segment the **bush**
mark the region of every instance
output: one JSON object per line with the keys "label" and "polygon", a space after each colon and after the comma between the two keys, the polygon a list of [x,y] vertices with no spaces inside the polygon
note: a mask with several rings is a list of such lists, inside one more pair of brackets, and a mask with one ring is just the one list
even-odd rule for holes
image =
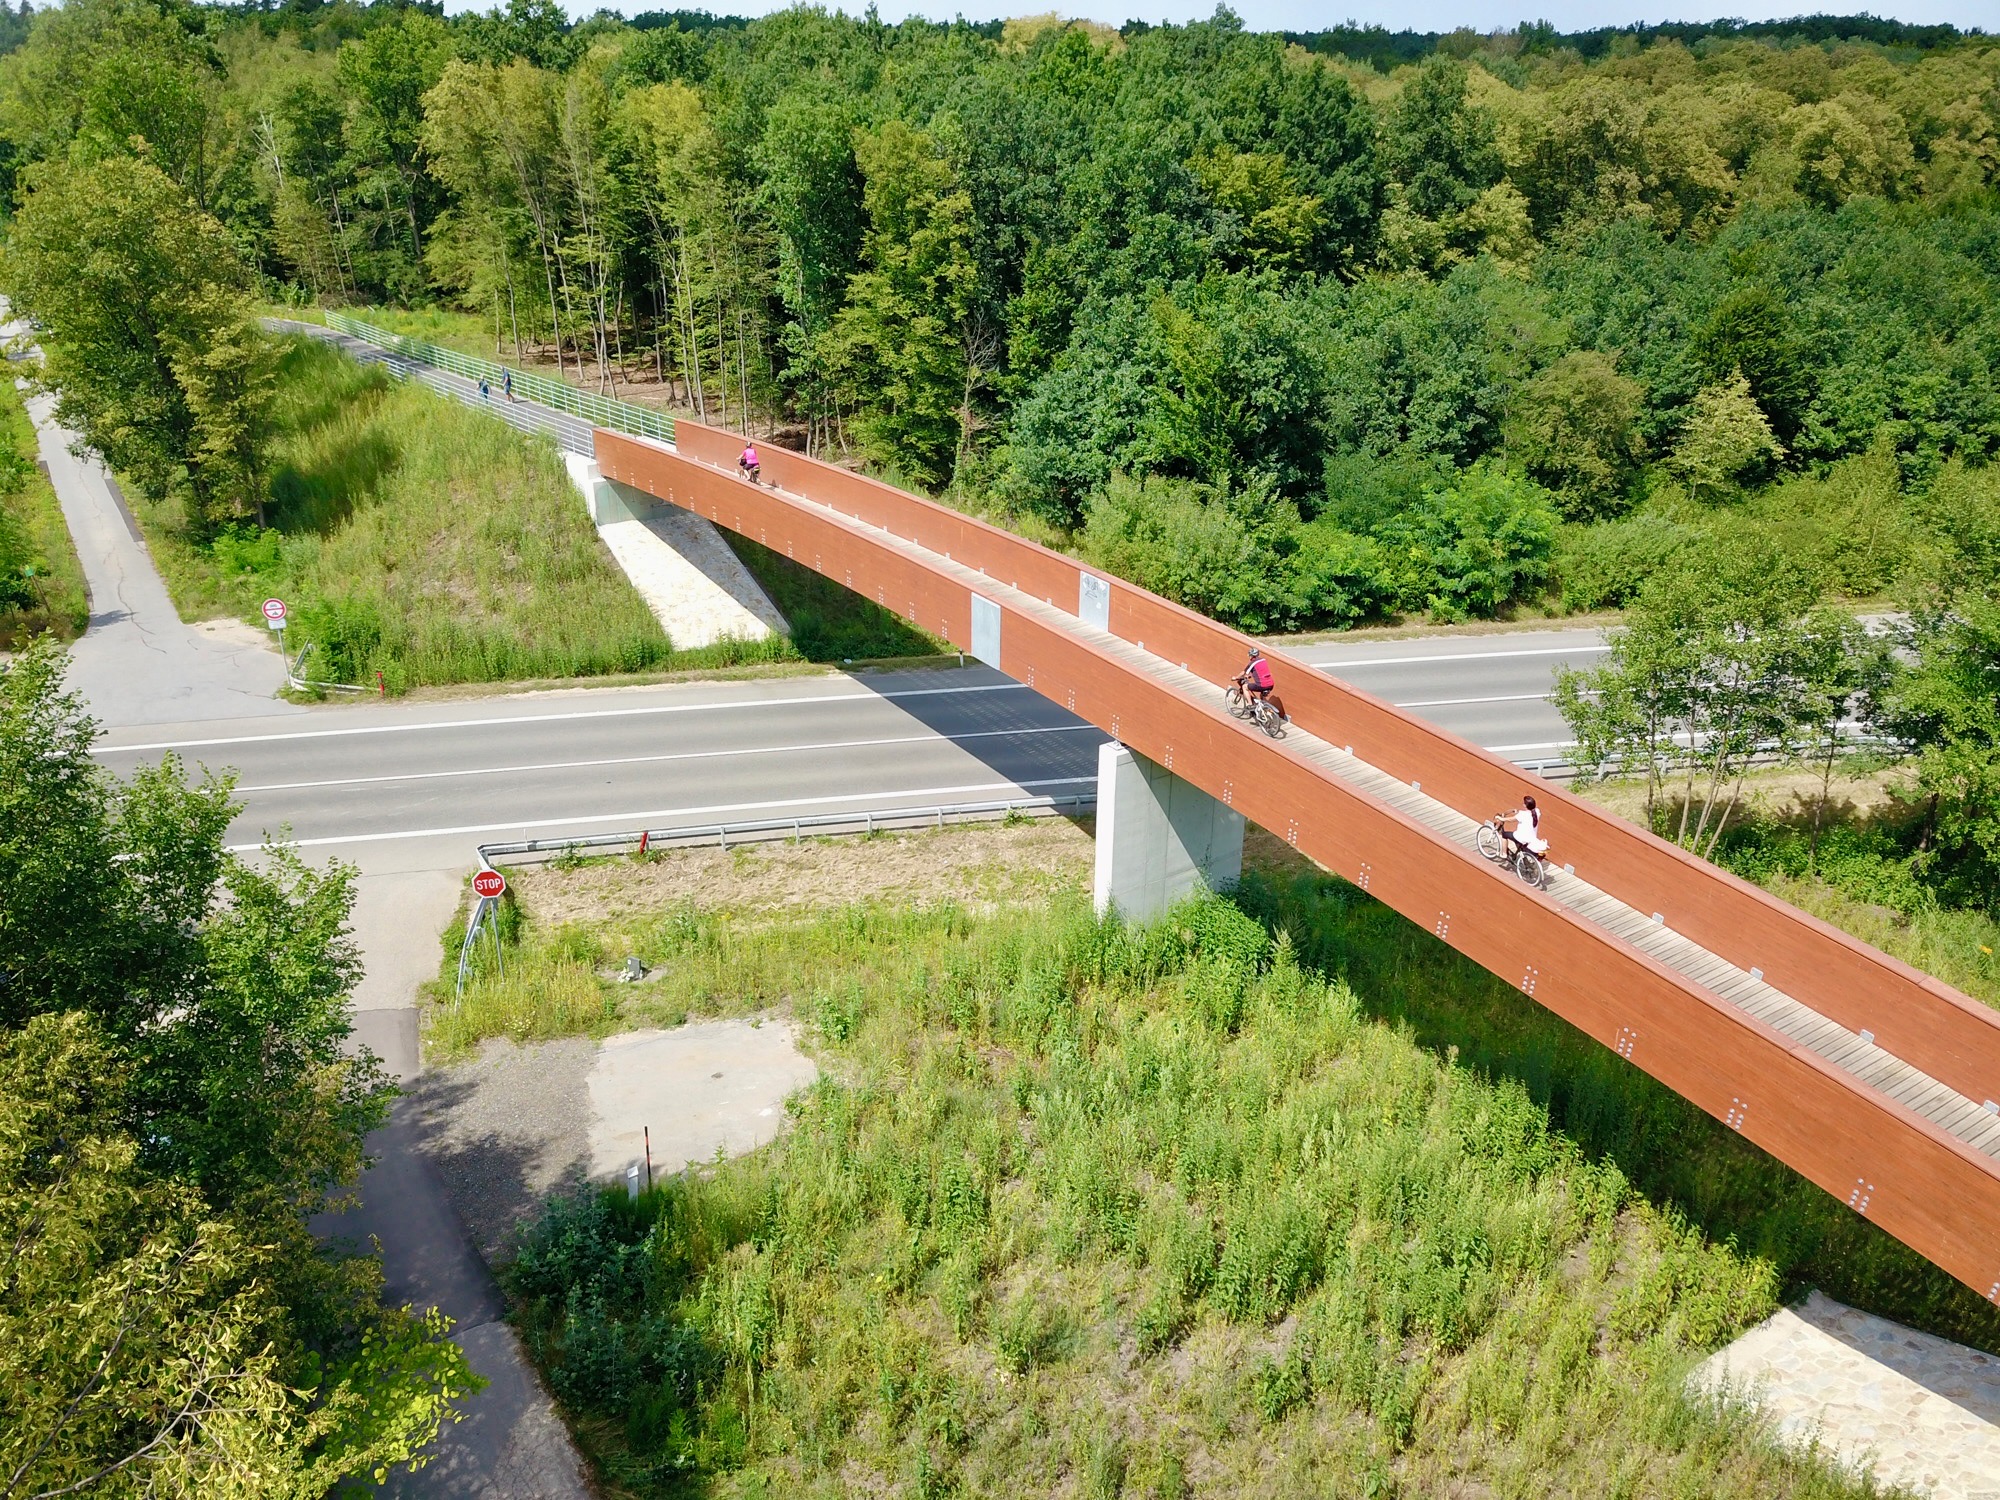
{"label": "bush", "polygon": [[1624,607],[1634,601],[1649,578],[1668,567],[1699,535],[1694,529],[1657,514],[1644,512],[1621,520],[1592,526],[1565,525],[1559,533],[1552,569],[1559,585],[1562,608],[1574,612]]}
{"label": "bush", "polygon": [[1463,472],[1451,486],[1427,491],[1416,507],[1383,523],[1379,534],[1401,608],[1426,608],[1439,618],[1490,617],[1542,584],[1549,575],[1559,517],[1549,493],[1531,480],[1491,464],[1479,464]]}
{"label": "bush", "polygon": [[1257,477],[1241,490],[1216,489],[1189,480],[1117,475],[1091,502],[1082,539],[1083,555],[1098,566],[1207,615],[1256,633],[1324,624],[1348,624],[1378,609],[1384,596],[1378,547],[1328,522],[1303,523],[1294,504],[1275,494],[1269,481]]}

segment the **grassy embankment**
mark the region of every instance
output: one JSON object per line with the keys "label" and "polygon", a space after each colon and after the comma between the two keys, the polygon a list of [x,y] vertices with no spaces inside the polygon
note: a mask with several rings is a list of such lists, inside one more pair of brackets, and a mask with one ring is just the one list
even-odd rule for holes
{"label": "grassy embankment", "polygon": [[[204,546],[189,541],[175,503],[137,500],[136,507],[183,618],[255,617],[258,600],[275,593],[293,605],[292,648],[313,642],[307,675],[373,687],[378,670],[390,692],[448,684],[648,672],[801,659],[801,649],[784,640],[676,650],[598,540],[555,451],[477,412],[385,377],[309,340],[293,340],[282,355],[267,530],[237,527]],[[844,627],[844,643],[888,648],[846,655],[908,655],[922,640],[857,598],[813,613],[814,585],[779,573],[769,578],[775,602],[803,610],[805,657]]]}
{"label": "grassy embankment", "polygon": [[[449,1024],[460,1046],[478,1033],[555,1034],[787,1006],[810,1030],[832,1079],[801,1100],[794,1131],[774,1149],[665,1188],[638,1210],[588,1201],[555,1209],[514,1273],[523,1324],[590,1447],[620,1484],[663,1491],[676,1464],[737,1475],[720,1493],[818,1493],[872,1482],[981,1493],[1007,1480],[1086,1493],[1441,1493],[1444,1474],[1468,1474],[1501,1493],[1837,1494],[1850,1490],[1676,1394],[1687,1364],[1805,1285],[1987,1348],[2000,1346],[1994,1310],[1736,1135],[1347,884],[1276,860],[1252,869],[1239,896],[1142,935],[1096,926],[1078,890],[1031,886],[968,902],[965,881],[937,881],[938,903],[893,888],[817,908],[742,902],[699,867],[596,923],[526,887],[539,921],[515,921],[507,982],[482,981]],[[643,987],[607,987],[596,972],[633,951],[663,973]],[[627,863],[572,870],[571,881],[660,878]],[[748,852],[729,856],[739,885],[770,877]],[[1085,845],[1039,867],[1081,876]]]}
{"label": "grassy embankment", "polygon": [[10,379],[0,380],[0,648],[13,648],[44,632],[66,640],[82,634],[89,623],[88,595],[82,570],[52,487],[38,466],[37,439],[24,405],[24,395]]}

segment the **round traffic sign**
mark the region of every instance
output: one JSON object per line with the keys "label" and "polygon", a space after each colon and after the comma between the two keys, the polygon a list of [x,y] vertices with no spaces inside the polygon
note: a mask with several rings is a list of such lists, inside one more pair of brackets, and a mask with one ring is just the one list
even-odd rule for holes
{"label": "round traffic sign", "polygon": [[287,606],[283,600],[276,598],[267,598],[261,606],[263,615],[269,622],[278,623],[285,621],[287,613]]}
{"label": "round traffic sign", "polygon": [[506,888],[505,878],[498,870],[482,869],[473,878],[472,887],[475,894],[484,899],[494,899],[503,894]]}

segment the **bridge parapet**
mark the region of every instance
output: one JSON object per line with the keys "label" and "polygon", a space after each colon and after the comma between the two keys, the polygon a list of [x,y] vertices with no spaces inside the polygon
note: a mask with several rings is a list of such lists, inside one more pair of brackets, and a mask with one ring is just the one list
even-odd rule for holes
{"label": "bridge parapet", "polygon": [[[1993,1011],[1955,990],[1557,786],[1538,783],[1534,787],[1559,857],[1594,885],[1747,971],[1755,970],[1780,990],[1811,996],[1816,1010],[1975,1100],[2000,1099],[2000,1028]],[[1265,644],[1282,673],[1286,704],[1301,727],[1475,820],[1518,804],[1527,776],[1519,767]],[[759,452],[766,481],[910,541],[1075,615],[1085,577],[1098,577],[1076,560],[932,501],[804,455],[765,446]],[[1109,633],[1215,684],[1241,670],[1251,638],[1119,579],[1109,579]],[[720,429],[682,420],[675,429],[681,455],[732,472],[744,439]],[[970,650],[970,635],[953,640]]]}

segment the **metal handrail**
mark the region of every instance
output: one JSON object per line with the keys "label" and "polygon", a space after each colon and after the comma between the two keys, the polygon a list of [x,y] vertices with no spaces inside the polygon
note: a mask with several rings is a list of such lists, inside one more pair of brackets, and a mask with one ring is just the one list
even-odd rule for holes
{"label": "metal handrail", "polygon": [[565,381],[510,367],[390,331],[333,309],[323,311],[325,326],[405,358],[469,378],[500,386],[511,372],[515,395],[599,426],[667,442],[674,440],[674,420],[668,415],[639,405],[582,391]]}
{"label": "metal handrail", "polygon": [[[629,848],[642,853],[662,844],[683,847],[713,842],[727,850],[731,836],[755,842],[783,835],[795,840],[814,830],[827,837],[838,833],[865,834],[929,826],[941,829],[948,823],[1014,815],[1054,814],[1066,809],[1078,811],[1096,806],[1097,796],[1094,791],[1058,797],[1047,796],[997,801],[854,811],[779,819],[752,820],[629,831],[583,837],[482,844],[476,848],[480,870],[496,869],[495,858],[510,855]],[[480,897],[467,927],[459,958],[455,994],[461,996],[470,970],[473,949],[499,898]],[[499,952],[497,929],[494,935],[496,957]]]}

